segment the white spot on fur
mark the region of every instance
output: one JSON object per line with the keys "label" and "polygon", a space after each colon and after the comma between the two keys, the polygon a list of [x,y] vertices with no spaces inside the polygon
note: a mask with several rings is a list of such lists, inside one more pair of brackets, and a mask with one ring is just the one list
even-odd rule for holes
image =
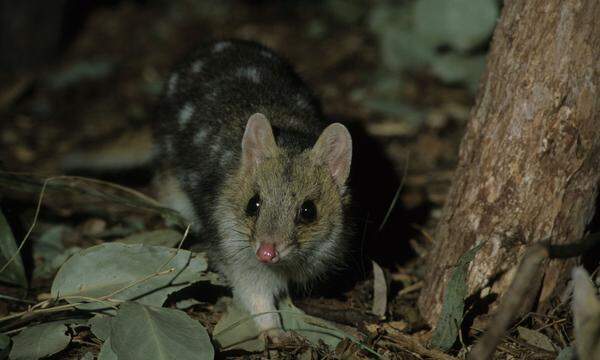
{"label": "white spot on fur", "polygon": [[262,50],[261,49],[260,54],[263,56],[271,59],[274,58],[274,55],[270,52],[266,50]]}
{"label": "white spot on fur", "polygon": [[188,171],[184,176],[184,183],[189,186],[192,187],[199,183],[201,180],[201,176],[199,173],[192,171]]}
{"label": "white spot on fur", "polygon": [[180,111],[178,116],[178,120],[180,128],[184,128],[189,122],[193,114],[195,109],[193,105],[189,103],[188,103],[184,105],[184,106]]}
{"label": "white spot on fur", "polygon": [[222,153],[220,164],[221,162],[221,166],[225,166],[232,158],[233,157],[233,153],[230,151],[224,151],[223,155]]}
{"label": "white spot on fur", "polygon": [[213,49],[212,50],[213,53],[217,53],[221,52],[230,47],[231,47],[232,44],[229,42],[223,41],[225,42],[220,42],[214,45]]}
{"label": "white spot on fur", "polygon": [[191,69],[193,73],[199,73],[202,69],[204,65],[204,62],[200,60],[197,60],[193,62],[191,66]]}
{"label": "white spot on fur", "polygon": [[166,149],[164,149],[168,156],[172,156],[174,153],[174,148],[172,140],[170,136],[165,136],[164,144],[165,148]]}
{"label": "white spot on fur", "polygon": [[214,154],[217,154],[220,150],[220,145],[218,143],[214,143],[210,145],[211,152]]}
{"label": "white spot on fur", "polygon": [[250,80],[255,83],[259,83],[260,81],[260,75],[258,69],[255,67],[249,67],[245,68],[242,68],[237,70],[237,76],[249,79]]}
{"label": "white spot on fur", "polygon": [[217,92],[214,88],[210,93],[206,93],[204,97],[206,98],[204,99],[211,101],[215,101],[217,98]]}
{"label": "white spot on fur", "polygon": [[203,130],[199,130],[195,135],[193,141],[195,145],[199,145],[203,144],[206,139],[208,135],[207,131]]}
{"label": "white spot on fur", "polygon": [[297,95],[296,98],[296,105],[300,108],[307,108],[309,104],[305,98],[301,95]]}
{"label": "white spot on fur", "polygon": [[178,74],[174,74],[169,78],[168,82],[167,91],[168,96],[172,96],[176,93],[179,77],[179,75]]}
{"label": "white spot on fur", "polygon": [[169,174],[163,174],[156,177],[154,181],[156,185],[155,187],[158,191],[158,199],[160,203],[167,207],[179,212],[185,219],[192,223],[192,229],[197,232],[199,224],[197,219],[197,215],[189,198],[182,189],[179,181],[173,176]]}

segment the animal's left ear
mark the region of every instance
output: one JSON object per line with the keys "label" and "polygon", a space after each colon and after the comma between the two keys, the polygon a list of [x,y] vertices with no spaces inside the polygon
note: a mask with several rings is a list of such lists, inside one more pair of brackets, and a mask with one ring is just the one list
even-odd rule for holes
{"label": "animal's left ear", "polygon": [[349,175],[352,155],[352,142],[350,134],[345,126],[339,123],[335,123],[328,126],[323,132],[318,139],[312,150],[313,158],[318,162],[325,164],[339,187],[343,189],[345,183]]}

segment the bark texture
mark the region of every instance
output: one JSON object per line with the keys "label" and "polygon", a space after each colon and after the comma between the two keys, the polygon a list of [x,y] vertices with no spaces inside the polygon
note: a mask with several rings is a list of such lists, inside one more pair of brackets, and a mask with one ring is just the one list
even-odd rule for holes
{"label": "bark texture", "polygon": [[[458,168],[439,224],[435,232],[435,243],[429,255],[426,282],[419,299],[420,311],[431,324],[435,324],[440,313],[445,288],[453,267],[460,255],[476,244],[485,243],[470,266],[467,278],[469,293],[490,299],[506,290],[515,275],[516,266],[527,245],[543,240],[558,244],[568,243],[581,238],[594,213],[600,175],[600,0],[512,0],[505,2],[501,18],[495,30],[486,69],[460,150]],[[531,286],[531,291],[541,290],[537,303],[543,307],[565,284],[571,262],[562,260],[545,263],[541,275]]]}

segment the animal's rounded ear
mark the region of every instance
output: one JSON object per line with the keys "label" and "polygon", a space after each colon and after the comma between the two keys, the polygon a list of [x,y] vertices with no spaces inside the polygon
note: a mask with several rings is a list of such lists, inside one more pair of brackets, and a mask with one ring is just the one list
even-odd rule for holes
{"label": "animal's rounded ear", "polygon": [[345,126],[339,123],[335,123],[328,126],[323,132],[318,139],[312,150],[314,159],[318,162],[327,165],[330,172],[340,189],[343,189],[349,175],[352,156],[352,140],[349,132]]}
{"label": "animal's rounded ear", "polygon": [[256,113],[249,117],[242,140],[242,162],[244,166],[256,166],[265,159],[275,154],[277,148],[271,126],[267,118],[262,113]]}

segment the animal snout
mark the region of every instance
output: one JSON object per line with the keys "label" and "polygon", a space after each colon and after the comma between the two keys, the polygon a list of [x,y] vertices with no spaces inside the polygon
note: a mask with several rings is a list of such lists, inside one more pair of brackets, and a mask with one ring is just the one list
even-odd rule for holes
{"label": "animal snout", "polygon": [[277,263],[280,259],[279,253],[273,243],[269,243],[261,242],[256,254],[258,260],[263,263]]}

